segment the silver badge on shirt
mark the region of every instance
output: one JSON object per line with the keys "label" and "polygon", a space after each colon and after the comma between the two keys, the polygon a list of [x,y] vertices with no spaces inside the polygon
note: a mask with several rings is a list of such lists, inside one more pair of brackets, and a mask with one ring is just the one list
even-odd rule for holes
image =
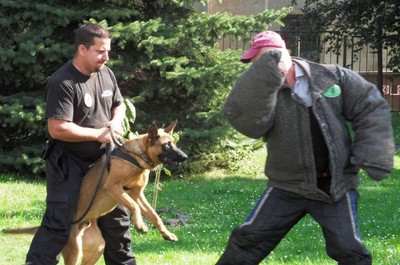
{"label": "silver badge on shirt", "polygon": [[93,104],[93,100],[90,94],[86,93],[84,96],[84,102],[86,106],[90,108],[90,106],[91,108]]}

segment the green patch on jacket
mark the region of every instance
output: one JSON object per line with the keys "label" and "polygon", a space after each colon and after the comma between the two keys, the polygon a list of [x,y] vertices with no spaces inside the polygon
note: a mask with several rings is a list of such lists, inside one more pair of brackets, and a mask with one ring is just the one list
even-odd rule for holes
{"label": "green patch on jacket", "polygon": [[333,85],[326,90],[323,94],[325,97],[332,98],[338,97],[341,93],[341,88],[337,85],[335,84]]}

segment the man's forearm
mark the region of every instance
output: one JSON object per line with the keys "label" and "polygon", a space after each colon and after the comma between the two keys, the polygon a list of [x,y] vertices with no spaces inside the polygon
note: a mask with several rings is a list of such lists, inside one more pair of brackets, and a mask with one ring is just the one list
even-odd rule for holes
{"label": "man's forearm", "polygon": [[98,129],[83,127],[71,122],[66,121],[62,120],[50,119],[48,121],[48,128],[50,136],[54,139],[70,142],[94,141],[105,141],[101,140],[106,133],[107,135],[107,129],[105,128]]}

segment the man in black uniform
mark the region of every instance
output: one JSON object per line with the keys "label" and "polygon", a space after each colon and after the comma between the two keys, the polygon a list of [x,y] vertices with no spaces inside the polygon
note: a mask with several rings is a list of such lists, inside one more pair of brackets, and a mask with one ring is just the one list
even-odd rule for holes
{"label": "man in black uniform", "polygon": [[[46,210],[40,227],[33,239],[26,260],[26,264],[33,265],[49,265],[58,263],[61,250],[67,242],[77,204],[81,182],[84,175],[103,152],[104,143],[111,143],[111,133],[107,124],[112,124],[113,132],[119,135],[122,131],[121,123],[125,114],[125,106],[113,72],[105,64],[109,59],[108,55],[111,44],[111,34],[99,25],[93,24],[88,24],[75,31],[75,42],[76,52],[73,60],[68,62],[52,75],[46,87],[46,115],[49,134],[54,142],[53,146],[46,159],[46,175],[47,187]],[[104,258],[107,265],[136,264],[134,255],[131,249],[129,211],[122,206],[118,206],[114,211],[99,219],[98,224],[106,241]]]}

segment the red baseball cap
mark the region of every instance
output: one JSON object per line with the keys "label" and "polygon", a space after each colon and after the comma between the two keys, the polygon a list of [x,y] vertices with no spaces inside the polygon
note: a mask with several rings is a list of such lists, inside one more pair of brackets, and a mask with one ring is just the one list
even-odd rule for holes
{"label": "red baseball cap", "polygon": [[257,54],[262,47],[267,47],[286,48],[286,45],[284,41],[279,34],[273,31],[265,31],[254,36],[252,42],[251,46],[246,53],[243,54],[240,59],[243,63],[249,63],[253,57]]}

